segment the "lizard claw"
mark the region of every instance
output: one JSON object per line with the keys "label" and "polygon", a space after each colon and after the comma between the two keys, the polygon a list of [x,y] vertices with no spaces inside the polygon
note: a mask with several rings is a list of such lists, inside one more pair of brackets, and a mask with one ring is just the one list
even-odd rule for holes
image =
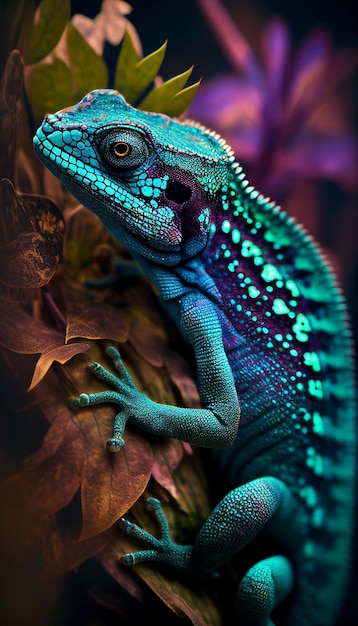
{"label": "lizard claw", "polygon": [[119,451],[125,444],[124,439],[121,437],[117,437],[113,436],[113,437],[107,439],[106,446],[107,450],[110,452],[115,453]]}
{"label": "lizard claw", "polygon": [[90,398],[88,395],[89,394],[81,393],[79,397],[71,399],[70,404],[71,408],[78,408],[87,406],[91,403]]}
{"label": "lizard claw", "polygon": [[121,557],[121,563],[126,566],[129,567],[136,563],[135,562],[134,556],[130,553],[126,554]]}

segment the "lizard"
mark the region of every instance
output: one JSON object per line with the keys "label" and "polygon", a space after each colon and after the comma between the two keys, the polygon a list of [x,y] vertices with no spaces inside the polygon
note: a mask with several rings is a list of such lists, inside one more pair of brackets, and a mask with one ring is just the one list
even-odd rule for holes
{"label": "lizard", "polygon": [[250,564],[238,585],[236,604],[239,625],[332,626],[337,618],[348,578],[353,529],[355,448],[355,391],[352,340],[346,305],[333,271],[311,236],[270,199],[263,196],[250,184],[226,141],[216,133],[191,120],[179,120],[162,114],[137,110],[114,89],[96,89],[78,103],[46,117],[34,137],[35,153],[77,199],[99,216],[112,235],[127,248],[161,296],[162,302],[184,339],[191,346],[196,364],[196,380],[201,402],[200,408],[175,407],[156,403],[138,390],[115,348],[107,348],[119,375],[115,375],[98,362],[91,365],[94,373],[109,384],[109,391],[81,395],[71,403],[74,407],[109,402],[119,406],[112,437],[107,442],[108,451],[118,452],[124,444],[124,431],[127,420],[151,434],[176,438],[210,450],[219,474],[225,478],[226,493],[203,524],[192,547],[173,543],[160,501],[151,498],[148,505],[156,515],[161,532],[158,539],[124,518],[119,523],[122,529],[146,545],[145,549],[125,555],[121,560],[128,566],[147,559],[201,576],[211,572],[262,537],[265,548]]}

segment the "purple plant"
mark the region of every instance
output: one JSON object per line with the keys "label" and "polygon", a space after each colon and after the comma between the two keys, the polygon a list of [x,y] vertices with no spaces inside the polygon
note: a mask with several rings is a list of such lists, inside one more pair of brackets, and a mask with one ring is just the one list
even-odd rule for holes
{"label": "purple plant", "polygon": [[352,192],[356,184],[357,142],[346,119],[345,102],[336,89],[353,71],[357,64],[356,54],[348,50],[337,51],[333,48],[327,33],[321,29],[311,32],[296,50],[292,50],[288,26],[280,19],[271,19],[263,28],[260,38],[262,62],[256,55],[219,0],[197,0],[233,70],[217,76],[203,84],[189,110],[189,115],[221,133],[232,147],[238,159],[245,165],[252,183],[265,193],[282,202],[291,184],[298,180],[329,179]]}

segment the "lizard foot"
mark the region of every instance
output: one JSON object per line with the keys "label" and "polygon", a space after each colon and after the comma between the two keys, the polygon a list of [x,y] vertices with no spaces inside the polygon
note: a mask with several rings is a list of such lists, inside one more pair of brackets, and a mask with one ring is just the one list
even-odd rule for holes
{"label": "lizard foot", "polygon": [[153,512],[157,520],[160,530],[160,537],[158,538],[149,533],[135,524],[122,517],[118,522],[122,530],[148,546],[148,549],[126,554],[122,556],[121,561],[124,565],[129,566],[145,561],[155,561],[171,567],[191,572],[190,559],[192,550],[192,546],[182,546],[174,543],[171,538],[168,522],[159,500],[155,498],[149,498],[147,501],[147,509]]}
{"label": "lizard foot", "polygon": [[90,363],[90,367],[95,375],[112,387],[112,391],[106,391],[89,394],[83,393],[78,397],[71,400],[70,406],[75,409],[91,405],[98,404],[111,403],[119,405],[121,409],[114,418],[114,423],[113,436],[107,440],[106,446],[109,451],[116,452],[121,449],[124,445],[123,433],[127,422],[134,407],[146,401],[146,397],[139,391],[134,383],[130,374],[123,364],[119,352],[113,347],[108,347],[106,353],[113,362],[120,376],[116,376],[99,363],[95,362]]}

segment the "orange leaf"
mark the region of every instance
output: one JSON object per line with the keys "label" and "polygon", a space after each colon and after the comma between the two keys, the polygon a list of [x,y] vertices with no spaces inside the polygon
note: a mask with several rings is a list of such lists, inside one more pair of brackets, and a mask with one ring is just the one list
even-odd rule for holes
{"label": "orange leaf", "polygon": [[82,540],[102,532],[108,528],[127,512],[130,507],[135,503],[143,492],[150,478],[153,459],[151,447],[149,441],[137,433],[133,434],[128,426],[125,435],[125,445],[118,453],[112,454],[108,453],[103,442],[102,446],[98,446],[98,435],[95,439],[95,446],[92,442],[93,431],[101,428],[107,431],[106,438],[111,434],[111,419],[108,419],[108,411],[106,423],[99,419],[108,407],[97,407],[93,414],[92,419],[87,420],[87,428],[83,427],[84,431],[86,458],[81,489],[83,524],[80,539]]}
{"label": "orange leaf", "polygon": [[81,353],[87,352],[89,348],[87,344],[79,342],[77,343],[72,343],[58,346],[52,349],[51,348],[47,348],[43,351],[36,364],[31,382],[28,391],[32,390],[45,376],[52,365],[55,361],[64,364],[68,362],[74,356]]}

